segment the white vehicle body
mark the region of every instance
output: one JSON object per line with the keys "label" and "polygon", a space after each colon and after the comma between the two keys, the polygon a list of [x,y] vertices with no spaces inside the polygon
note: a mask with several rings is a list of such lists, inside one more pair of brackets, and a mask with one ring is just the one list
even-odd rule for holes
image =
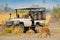
{"label": "white vehicle body", "polygon": [[[9,19],[6,23],[8,25],[13,25],[11,23],[12,21],[14,25],[19,24],[21,21],[23,23],[25,27],[31,26],[32,24],[31,18],[26,19],[24,18],[11,18],[13,19]],[[44,22],[44,21],[45,20],[34,20],[34,24],[35,26],[38,21],[42,26]]]}
{"label": "white vehicle body", "polygon": [[44,25],[45,20],[44,22],[44,20],[35,20],[34,22],[35,26],[38,21],[40,24],[40,25]]}

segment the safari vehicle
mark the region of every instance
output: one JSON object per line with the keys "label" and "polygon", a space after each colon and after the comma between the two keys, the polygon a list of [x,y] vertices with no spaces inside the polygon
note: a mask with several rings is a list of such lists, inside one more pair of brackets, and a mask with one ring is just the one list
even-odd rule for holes
{"label": "safari vehicle", "polygon": [[[6,25],[10,26],[13,25],[22,25],[20,26],[24,27],[24,32],[26,32],[29,28],[29,27],[33,29],[35,31],[34,27],[35,29],[35,25],[38,25],[36,24],[43,26],[44,26],[44,22],[46,15],[45,10],[47,9],[43,8],[23,8],[21,9],[14,9],[16,10],[16,14],[17,18],[12,18],[6,21]],[[30,12],[25,16],[26,17],[20,18],[17,12],[17,10],[26,10]]]}

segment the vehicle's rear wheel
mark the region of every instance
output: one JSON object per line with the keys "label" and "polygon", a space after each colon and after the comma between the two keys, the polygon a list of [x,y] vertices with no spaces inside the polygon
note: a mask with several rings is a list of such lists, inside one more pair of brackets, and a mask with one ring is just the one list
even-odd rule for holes
{"label": "vehicle's rear wheel", "polygon": [[40,25],[40,23],[38,22],[36,22],[36,25]]}
{"label": "vehicle's rear wheel", "polygon": [[24,30],[24,25],[25,24],[21,23],[19,25],[21,29],[22,27],[23,32]]}
{"label": "vehicle's rear wheel", "polygon": [[19,26],[24,27],[24,23],[22,21],[21,23],[20,21]]}
{"label": "vehicle's rear wheel", "polygon": [[42,27],[45,25],[38,22],[35,24],[38,25]]}
{"label": "vehicle's rear wheel", "polygon": [[19,24],[20,27],[24,28],[24,24]]}

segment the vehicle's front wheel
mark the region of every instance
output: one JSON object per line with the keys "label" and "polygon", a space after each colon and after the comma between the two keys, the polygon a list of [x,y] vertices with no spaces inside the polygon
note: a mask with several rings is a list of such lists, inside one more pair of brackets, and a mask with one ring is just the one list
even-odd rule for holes
{"label": "vehicle's front wheel", "polygon": [[22,28],[23,31],[24,29],[24,24],[22,23],[23,24],[20,23],[19,25],[21,29]]}

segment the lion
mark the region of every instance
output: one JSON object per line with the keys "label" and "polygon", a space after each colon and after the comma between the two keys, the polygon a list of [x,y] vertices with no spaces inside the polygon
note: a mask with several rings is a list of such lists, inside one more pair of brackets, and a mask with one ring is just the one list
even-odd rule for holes
{"label": "lion", "polygon": [[47,37],[49,35],[50,38],[50,32],[49,28],[45,27],[36,26],[35,30],[39,31],[39,36],[37,37],[40,37],[41,35],[41,38],[43,33],[46,33],[45,37]]}

